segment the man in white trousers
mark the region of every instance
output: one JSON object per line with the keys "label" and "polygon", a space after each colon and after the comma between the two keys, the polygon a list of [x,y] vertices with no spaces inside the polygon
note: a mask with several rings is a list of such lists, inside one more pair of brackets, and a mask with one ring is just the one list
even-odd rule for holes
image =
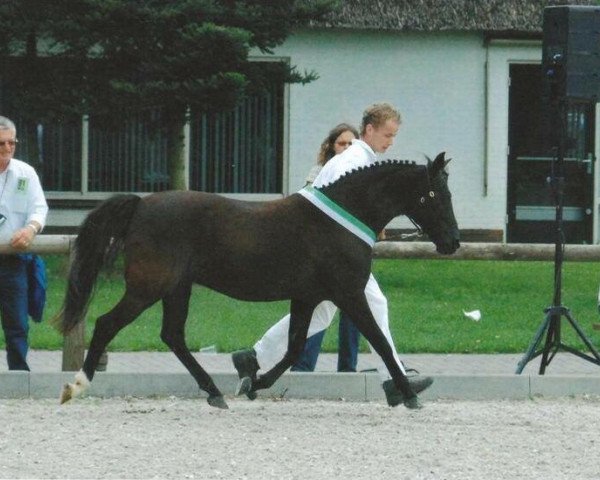
{"label": "man in white trousers", "polygon": [[[389,104],[379,103],[368,107],[364,112],[361,124],[361,138],[353,141],[350,147],[330,160],[323,168],[313,182],[314,188],[319,188],[334,182],[343,175],[355,169],[369,165],[377,160],[376,153],[384,153],[393,143],[401,122],[400,114]],[[289,313],[266,332],[264,336],[255,344],[253,350],[243,350],[233,353],[232,359],[240,378],[249,377],[254,381],[258,370],[268,371],[283,358],[287,350],[290,318]],[[402,372],[406,374],[405,368],[398,358],[389,327],[387,300],[371,273],[365,288],[365,293],[369,306],[377,324],[387,339],[392,349],[394,357]],[[330,301],[323,301],[314,309],[308,332],[308,337],[327,328],[331,323],[337,310],[336,306]],[[396,388],[382,360],[378,355],[378,370],[389,406],[395,406],[404,401],[402,393]],[[431,385],[433,381],[430,377],[411,376],[408,380],[413,392],[418,393]],[[250,399],[256,398],[256,392],[251,391],[247,394]]]}

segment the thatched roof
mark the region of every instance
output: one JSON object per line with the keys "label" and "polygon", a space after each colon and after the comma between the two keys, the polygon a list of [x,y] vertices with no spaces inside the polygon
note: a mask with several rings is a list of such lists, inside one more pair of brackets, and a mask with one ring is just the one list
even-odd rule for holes
{"label": "thatched roof", "polygon": [[335,13],[330,15],[325,25],[320,26],[339,28],[359,29],[435,31],[442,30],[500,32],[521,32],[531,34],[541,33],[543,12],[544,7],[554,5],[598,5],[597,0],[573,0],[569,1],[551,0],[341,0],[339,9]]}

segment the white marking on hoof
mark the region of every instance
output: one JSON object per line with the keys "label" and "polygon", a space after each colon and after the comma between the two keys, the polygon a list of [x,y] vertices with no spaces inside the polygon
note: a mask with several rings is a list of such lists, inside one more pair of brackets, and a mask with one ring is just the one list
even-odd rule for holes
{"label": "white marking on hoof", "polygon": [[89,387],[90,383],[85,373],[81,369],[75,376],[75,382],[71,383],[65,384],[61,393],[60,402],[62,404],[68,401],[72,398],[79,396]]}

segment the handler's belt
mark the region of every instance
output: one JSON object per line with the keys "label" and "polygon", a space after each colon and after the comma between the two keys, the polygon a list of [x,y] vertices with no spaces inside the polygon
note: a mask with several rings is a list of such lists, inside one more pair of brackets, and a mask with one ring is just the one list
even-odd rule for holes
{"label": "handler's belt", "polygon": [[308,186],[297,192],[328,216],[365,242],[371,247],[373,247],[377,238],[375,232],[362,222],[330,199],[320,191],[311,186]]}

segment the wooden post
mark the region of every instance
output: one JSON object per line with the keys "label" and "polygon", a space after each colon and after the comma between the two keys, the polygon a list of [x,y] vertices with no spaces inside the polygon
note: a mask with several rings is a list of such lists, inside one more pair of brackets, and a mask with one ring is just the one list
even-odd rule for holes
{"label": "wooden post", "polygon": [[83,365],[85,349],[85,323],[83,320],[73,328],[69,334],[65,335],[63,344],[62,371],[79,371]]}
{"label": "wooden post", "polygon": [[[67,334],[64,337],[63,344],[62,367],[62,371],[79,371],[83,365],[85,350],[85,321],[81,321]],[[72,262],[74,250],[73,248],[74,238],[71,238],[69,244],[70,263]]]}

